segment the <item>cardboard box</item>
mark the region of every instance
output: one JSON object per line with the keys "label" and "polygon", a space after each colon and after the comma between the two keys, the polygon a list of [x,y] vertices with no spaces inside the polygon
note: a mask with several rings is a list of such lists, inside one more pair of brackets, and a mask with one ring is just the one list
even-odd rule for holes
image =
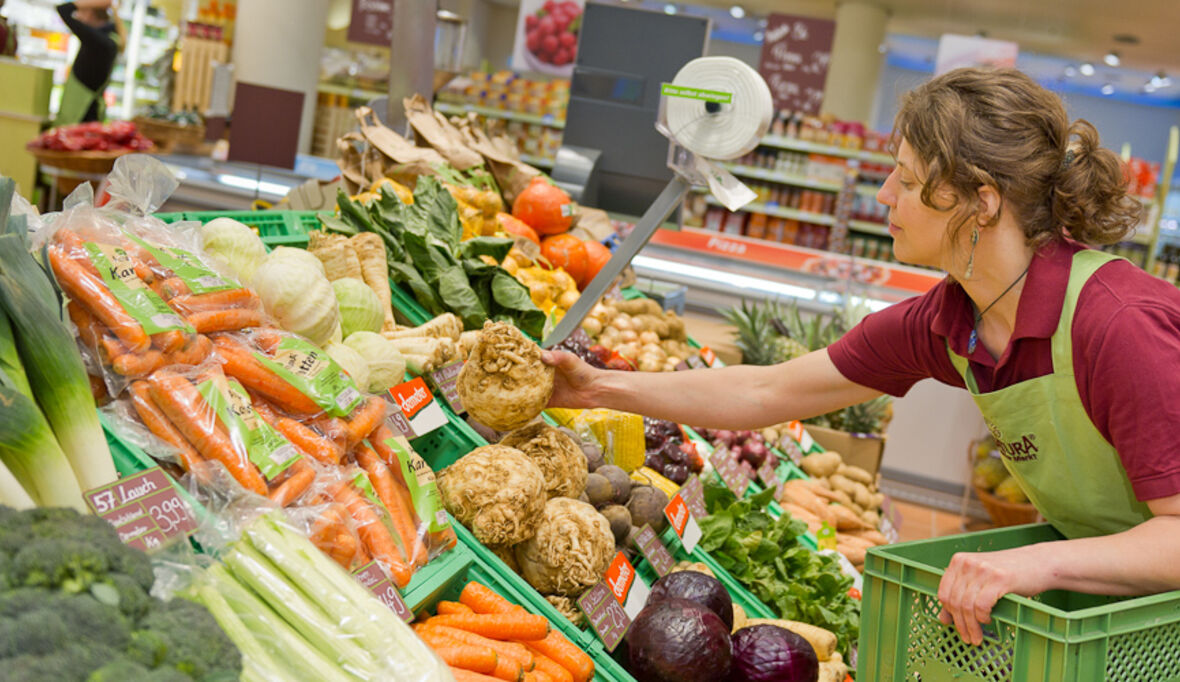
{"label": "cardboard box", "polygon": [[856,434],[805,424],[805,430],[826,450],[834,450],[841,454],[846,464],[857,466],[867,471],[875,477],[879,471],[886,437],[867,434]]}

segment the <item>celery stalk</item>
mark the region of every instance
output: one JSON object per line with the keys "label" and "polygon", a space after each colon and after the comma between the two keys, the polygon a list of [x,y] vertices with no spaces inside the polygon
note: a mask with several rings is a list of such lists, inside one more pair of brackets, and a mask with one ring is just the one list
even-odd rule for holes
{"label": "celery stalk", "polygon": [[291,584],[269,560],[245,543],[239,543],[223,555],[223,560],[240,580],[253,589],[284,619],[300,633],[309,643],[349,672],[363,679],[370,679],[376,673],[376,661],[369,653],[341,631],[335,623],[298,588]]}
{"label": "celery stalk", "polygon": [[[328,682],[352,682],[353,678],[312,646],[253,592],[241,584],[223,565],[218,564],[209,568],[206,572],[214,592],[220,595],[270,658],[278,667],[274,669],[274,674],[300,679],[313,679]],[[226,629],[228,635],[243,649],[231,630]],[[219,613],[206,602],[216,617]]]}
{"label": "celery stalk", "polygon": [[72,334],[62,320],[60,307],[48,278],[25,248],[23,234],[0,235],[0,304],[8,314],[15,332],[16,346],[36,400],[73,469],[77,484],[85,491],[116,480],[117,474],[101,426],[85,369]]}

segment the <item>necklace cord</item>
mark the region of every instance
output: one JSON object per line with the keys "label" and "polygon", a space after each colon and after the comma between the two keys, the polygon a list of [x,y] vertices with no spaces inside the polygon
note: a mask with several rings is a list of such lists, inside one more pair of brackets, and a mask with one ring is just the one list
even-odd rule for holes
{"label": "necklace cord", "polygon": [[985,308],[976,314],[974,324],[969,337],[968,348],[968,354],[974,353],[978,341],[978,326],[984,314],[988,311],[1026,276],[1031,265],[1031,260],[1029,264],[1023,271],[1010,285]]}

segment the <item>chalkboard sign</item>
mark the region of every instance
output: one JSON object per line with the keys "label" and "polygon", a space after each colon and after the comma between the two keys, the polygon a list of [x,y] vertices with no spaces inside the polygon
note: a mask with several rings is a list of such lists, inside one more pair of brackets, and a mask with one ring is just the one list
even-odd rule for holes
{"label": "chalkboard sign", "polygon": [[389,47],[392,39],[392,30],[393,0],[352,0],[351,15],[346,38],[350,41]]}
{"label": "chalkboard sign", "polygon": [[835,21],[793,15],[771,14],[765,29],[759,71],[770,87],[776,109],[802,112],[812,114],[818,113],[822,104],[835,26]]}

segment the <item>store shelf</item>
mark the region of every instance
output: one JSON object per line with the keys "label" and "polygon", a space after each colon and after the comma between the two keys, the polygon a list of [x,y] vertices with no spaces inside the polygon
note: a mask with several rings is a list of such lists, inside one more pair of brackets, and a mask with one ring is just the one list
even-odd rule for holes
{"label": "store shelf", "polygon": [[869,221],[857,220],[849,220],[849,228],[858,232],[878,235],[883,236],[890,236],[889,227],[883,224]]}
{"label": "store shelf", "polygon": [[[740,211],[765,214],[765,215],[823,225],[833,225],[834,217],[830,215],[811,212],[759,203],[750,203],[742,207]],[[709,205],[724,207],[722,203],[710,195],[705,199]]]}
{"label": "store shelf", "polygon": [[565,125],[564,121],[558,120],[551,115],[540,116],[474,105],[462,105],[443,102],[435,102],[434,109],[444,114],[461,116],[471,112],[490,118],[497,118],[531,124],[540,125],[557,129],[563,129]]}
{"label": "store shelf", "polygon": [[322,93],[341,95],[360,100],[370,100],[379,97],[388,96],[387,92],[345,86],[328,83],[319,83],[317,90]]}
{"label": "store shelf", "polygon": [[875,196],[880,189],[882,183],[858,183],[855,190],[858,195],[867,196]]}
{"label": "store shelf", "polygon": [[783,149],[820,154],[824,155],[855,159],[888,165],[894,165],[894,158],[887,154],[833,146],[815,143],[798,139],[772,135],[765,137],[761,140],[761,145]]}
{"label": "store shelf", "polygon": [[722,163],[721,165],[735,175],[743,177],[825,191],[838,192],[843,188],[840,183],[827,182],[811,179],[805,176],[784,173],[760,168],[737,164]]}
{"label": "store shelf", "polygon": [[528,164],[538,168],[547,169],[552,169],[555,164],[555,160],[549,157],[544,157],[528,154],[521,154],[521,160]]}

